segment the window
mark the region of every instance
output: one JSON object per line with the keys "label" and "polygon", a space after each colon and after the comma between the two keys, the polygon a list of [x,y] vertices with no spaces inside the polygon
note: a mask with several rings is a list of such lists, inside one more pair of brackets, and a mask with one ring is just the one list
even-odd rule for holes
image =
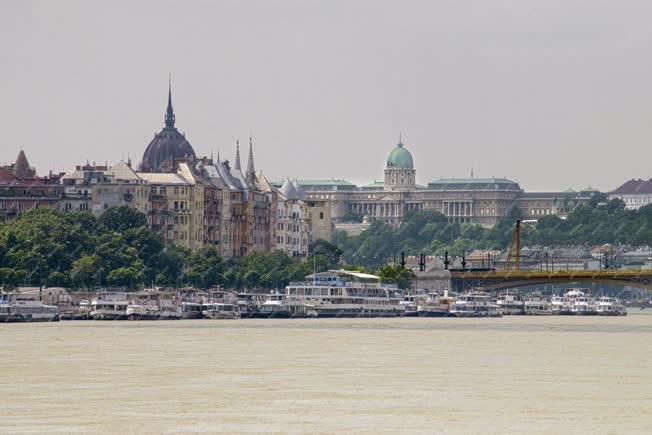
{"label": "window", "polygon": [[323,220],[324,218],[324,213],[322,212],[320,212],[319,216],[320,220]]}

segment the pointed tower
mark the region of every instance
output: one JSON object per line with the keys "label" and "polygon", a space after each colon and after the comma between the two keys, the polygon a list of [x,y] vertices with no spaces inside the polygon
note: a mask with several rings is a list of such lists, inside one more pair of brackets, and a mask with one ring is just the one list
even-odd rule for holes
{"label": "pointed tower", "polygon": [[169,78],[169,88],[168,101],[166,113],[165,118],[165,122],[166,128],[174,128],[175,122],[175,116],[173,110],[171,94],[171,75]]}
{"label": "pointed tower", "polygon": [[256,177],[255,172],[253,152],[253,150],[252,139],[250,135],[250,142],[247,168],[246,175],[247,182],[251,184],[254,184]]}
{"label": "pointed tower", "polygon": [[235,164],[234,169],[239,170],[241,170],[240,158],[239,143],[239,138],[236,142],[236,151]]}
{"label": "pointed tower", "polygon": [[13,172],[14,176],[19,179],[30,179],[35,177],[35,171],[30,167],[25,154],[23,150],[20,150],[16,161],[14,165]]}

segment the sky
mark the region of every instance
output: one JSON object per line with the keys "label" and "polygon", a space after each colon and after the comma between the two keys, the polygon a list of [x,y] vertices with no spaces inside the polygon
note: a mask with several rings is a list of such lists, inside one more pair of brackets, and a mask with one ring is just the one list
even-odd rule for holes
{"label": "sky", "polygon": [[455,176],[508,177],[530,191],[577,189],[592,186],[608,192],[628,179],[652,177],[652,3],[648,1],[554,0],[308,1],[34,1],[0,0],[0,126],[0,163],[14,161],[21,148],[40,174],[70,170],[86,161],[111,164],[128,157],[138,164],[148,143],[162,127],[170,73],[177,125],[199,154],[233,160],[237,138],[245,145],[252,134],[256,167],[269,178],[341,178],[358,183],[382,180],[386,158],[401,136],[414,158],[418,183]]}

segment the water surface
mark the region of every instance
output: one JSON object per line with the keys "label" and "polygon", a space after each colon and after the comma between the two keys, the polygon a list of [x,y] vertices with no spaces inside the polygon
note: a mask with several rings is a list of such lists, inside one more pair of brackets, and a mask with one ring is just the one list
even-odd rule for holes
{"label": "water surface", "polygon": [[652,313],[635,311],[625,318],[583,317],[506,317],[499,319],[351,319],[130,322],[65,322],[46,324],[0,324],[0,433],[44,432],[308,432],[352,433],[399,432],[500,433],[515,431],[530,433],[652,433]]}

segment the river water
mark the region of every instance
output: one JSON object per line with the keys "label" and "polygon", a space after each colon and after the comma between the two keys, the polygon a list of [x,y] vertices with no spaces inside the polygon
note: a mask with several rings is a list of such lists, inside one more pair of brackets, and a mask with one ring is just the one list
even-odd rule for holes
{"label": "river water", "polygon": [[0,433],[45,432],[125,432],[129,433],[192,432],[305,432],[374,433],[380,431],[414,433],[434,432],[465,433],[652,433],[652,313],[635,311],[626,317],[505,317],[501,319],[349,319],[132,322],[65,322],[46,324],[0,324]]}

